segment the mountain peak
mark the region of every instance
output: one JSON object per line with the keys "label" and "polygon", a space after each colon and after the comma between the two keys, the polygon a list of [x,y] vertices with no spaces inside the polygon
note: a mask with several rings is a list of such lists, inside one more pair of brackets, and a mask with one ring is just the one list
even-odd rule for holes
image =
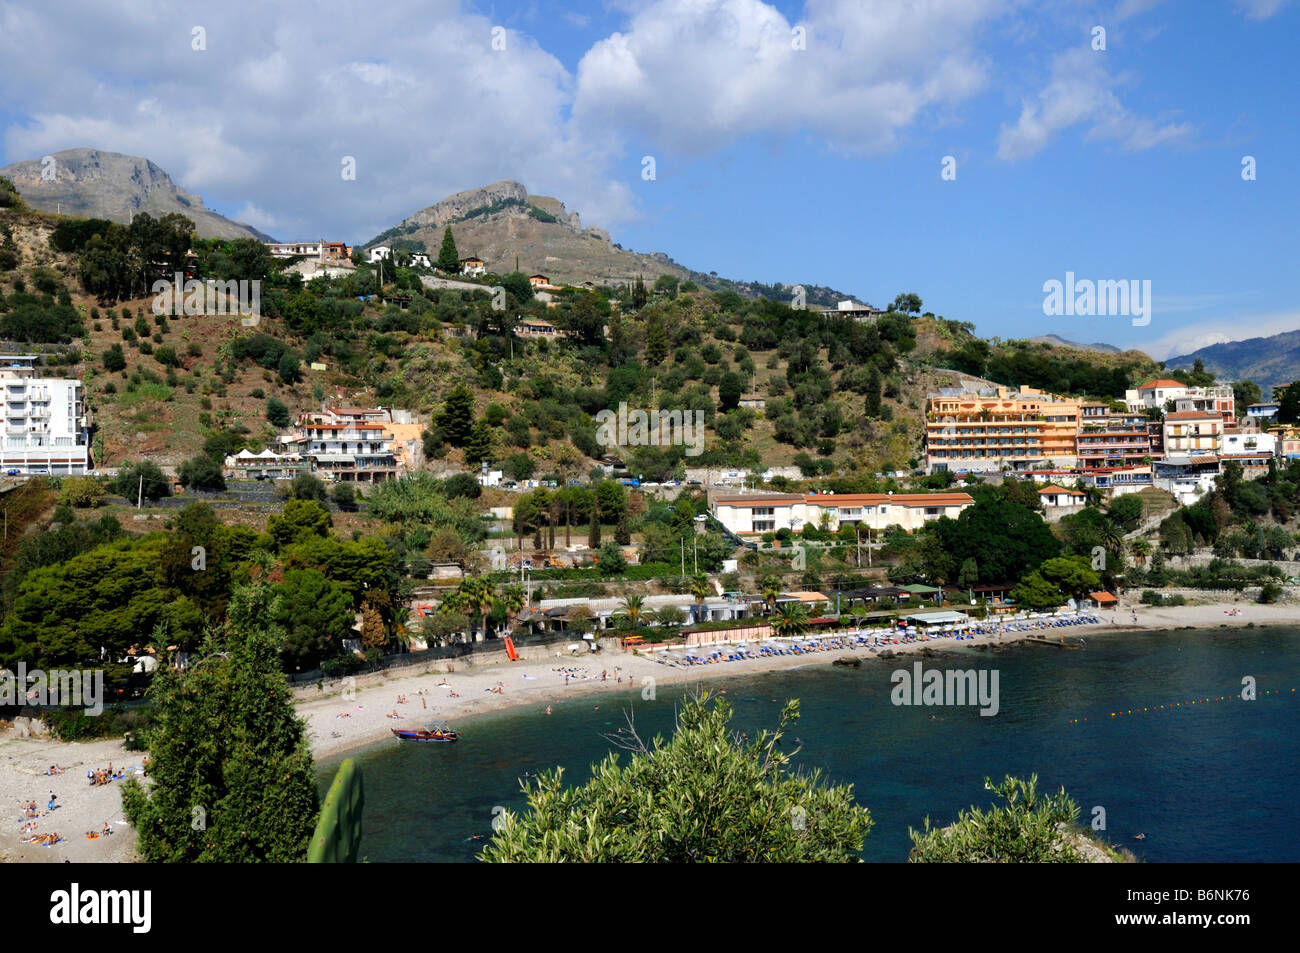
{"label": "mountain peak", "polygon": [[[557,224],[575,234],[582,234],[584,230],[578,214],[569,212],[561,201],[553,197],[531,195],[523,184],[513,179],[504,179],[488,185],[458,192],[407,217],[395,226],[399,230],[409,232],[421,229],[441,229],[448,226],[481,218],[524,219],[532,218],[545,224]],[[609,234],[599,229],[591,229],[592,237],[609,241]]]}
{"label": "mountain peak", "polygon": [[194,220],[198,236],[227,238],[250,237],[269,240],[268,236],[243,223],[233,221],[205,207],[202,197],[186,191],[175,183],[168,173],[148,158],[85,147],[63,150],[44,157],[17,162],[0,169],[0,174],[13,181],[23,199],[35,210],[106,219],[125,224],[134,214],[145,212],[157,216],[175,212]]}

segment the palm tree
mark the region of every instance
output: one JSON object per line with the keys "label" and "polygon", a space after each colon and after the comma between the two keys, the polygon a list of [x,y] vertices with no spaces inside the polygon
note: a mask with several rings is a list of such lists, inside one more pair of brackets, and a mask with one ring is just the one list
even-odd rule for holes
{"label": "palm tree", "polygon": [[1140,564],[1145,564],[1146,558],[1151,554],[1151,545],[1146,539],[1137,539],[1131,543],[1130,547],[1135,558]]}
{"label": "palm tree", "polygon": [[459,606],[470,616],[480,616],[483,636],[486,640],[487,630],[487,617],[497,601],[492,585],[484,577],[469,577],[462,581],[455,595]]}
{"label": "palm tree", "polygon": [[518,584],[512,584],[505,586],[499,600],[506,610],[507,618],[507,630],[511,631],[519,614],[526,605],[526,597],[523,587]]}
{"label": "palm tree", "polygon": [[771,613],[775,607],[776,601],[780,595],[780,591],[775,583],[769,582],[764,584],[762,595],[763,600],[765,604],[767,613]]}
{"label": "palm tree", "polygon": [[704,600],[710,592],[707,577],[702,574],[693,577],[690,587],[690,593],[695,598],[696,604],[696,622],[701,621]]}
{"label": "palm tree", "polygon": [[644,596],[636,594],[628,594],[621,599],[622,614],[628,618],[634,629],[640,628],[644,612]]}
{"label": "palm tree", "polygon": [[808,629],[808,612],[803,605],[796,603],[787,603],[780,606],[772,617],[770,623],[775,634],[781,637],[786,637],[800,635]]}
{"label": "palm tree", "polygon": [[1113,583],[1115,577],[1122,574],[1124,566],[1124,540],[1122,531],[1107,519],[1101,527],[1101,541],[1106,552],[1107,557],[1101,574]]}
{"label": "palm tree", "polygon": [[404,650],[409,649],[410,637],[408,629],[411,615],[409,605],[402,603],[393,608],[391,614],[391,625],[389,639],[390,650]]}

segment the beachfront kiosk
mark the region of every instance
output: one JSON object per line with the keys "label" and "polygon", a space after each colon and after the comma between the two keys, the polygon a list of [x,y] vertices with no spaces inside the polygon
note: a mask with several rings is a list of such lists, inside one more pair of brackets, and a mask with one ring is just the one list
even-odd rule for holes
{"label": "beachfront kiosk", "polygon": [[914,627],[919,634],[936,634],[958,630],[969,625],[969,616],[965,613],[953,610],[944,610],[940,611],[924,612],[908,614],[904,618],[910,629]]}

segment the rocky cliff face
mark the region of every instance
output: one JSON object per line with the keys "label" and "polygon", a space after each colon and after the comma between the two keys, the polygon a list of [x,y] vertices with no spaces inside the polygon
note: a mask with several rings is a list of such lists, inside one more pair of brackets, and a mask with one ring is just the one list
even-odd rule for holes
{"label": "rocky cliff face", "polygon": [[401,239],[422,243],[430,254],[438,252],[445,228],[450,227],[461,256],[476,255],[483,258],[489,271],[500,274],[515,270],[516,265],[525,272],[540,272],[557,281],[574,284],[589,280],[599,284],[624,284],[640,275],[649,283],[663,273],[685,278],[691,273],[661,253],[642,254],[615,247],[608,232],[596,227],[584,227],[579,216],[554,197],[529,194],[522,182],[503,180],[486,186],[459,192],[411,215],[366,245],[370,246]]}
{"label": "rocky cliff face", "polygon": [[398,224],[398,228],[413,226],[424,228],[441,228],[463,218],[469,213],[481,208],[508,203],[508,211],[526,214],[527,190],[522,184],[512,180],[503,180],[487,186],[463,191],[453,195],[408,217]]}
{"label": "rocky cliff face", "polygon": [[268,236],[245,224],[233,221],[205,207],[202,197],[182,190],[164,170],[147,158],[83,148],[62,151],[49,156],[14,163],[0,170],[0,175],[12,180],[24,200],[34,210],[100,218],[127,224],[133,214],[144,212],[157,216],[175,212],[183,214],[194,221],[199,236],[228,238],[251,237],[269,241]]}
{"label": "rocky cliff face", "polygon": [[530,195],[524,185],[514,180],[502,180],[486,186],[457,193],[408,217],[398,224],[397,229],[423,228],[437,229],[463,222],[472,223],[473,219],[489,216],[510,219],[535,219],[534,209],[552,217],[556,220],[548,223],[561,226],[576,235],[587,235],[598,240],[611,241],[608,232],[597,228],[584,229],[578,213],[568,211],[562,202],[553,197]]}

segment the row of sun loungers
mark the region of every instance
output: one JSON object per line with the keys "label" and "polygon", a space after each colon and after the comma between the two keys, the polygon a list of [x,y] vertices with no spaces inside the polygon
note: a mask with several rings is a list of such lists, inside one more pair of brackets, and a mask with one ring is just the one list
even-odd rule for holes
{"label": "row of sun loungers", "polygon": [[661,664],[677,667],[717,664],[766,657],[807,655],[841,648],[877,647],[951,638],[955,641],[975,640],[977,636],[1097,624],[1103,620],[1094,615],[1085,613],[1075,616],[1056,616],[1040,618],[1015,618],[996,623],[982,622],[949,631],[924,633],[906,633],[900,630],[859,631],[832,638],[766,642],[755,648],[746,643],[690,650],[682,653],[668,651],[655,654],[654,659]]}

